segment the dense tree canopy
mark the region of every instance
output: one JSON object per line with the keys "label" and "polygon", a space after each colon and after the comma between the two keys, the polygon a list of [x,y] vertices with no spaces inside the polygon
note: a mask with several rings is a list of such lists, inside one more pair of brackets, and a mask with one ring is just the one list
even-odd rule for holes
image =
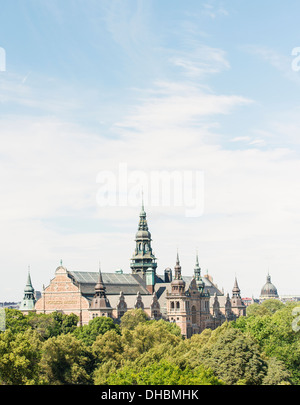
{"label": "dense tree canopy", "polygon": [[268,300],[261,304],[253,304],[247,308],[247,316],[238,318],[235,322],[227,322],[215,330],[206,329],[200,335],[194,335],[189,339],[183,339],[179,328],[174,324],[162,320],[156,321],[150,320],[141,309],[128,311],[122,318],[119,326],[111,318],[99,317],[90,321],[88,325],[77,327],[78,317],[74,314],[66,315],[56,312],[49,314],[26,314],[14,309],[6,310],[6,330],[0,333],[0,383],[17,385],[30,384],[94,384],[109,385],[113,384],[174,385],[202,385],[237,384],[260,385],[300,384],[300,334],[297,315],[300,310],[296,303],[284,304],[277,300]]}

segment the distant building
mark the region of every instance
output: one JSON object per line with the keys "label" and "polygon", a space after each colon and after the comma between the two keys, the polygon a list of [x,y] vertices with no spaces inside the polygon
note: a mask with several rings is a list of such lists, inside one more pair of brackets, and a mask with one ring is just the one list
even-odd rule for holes
{"label": "distant building", "polygon": [[0,308],[19,309],[20,303],[21,302],[8,302],[4,301],[6,302],[0,302]]}
{"label": "distant building", "polygon": [[284,303],[289,302],[295,302],[300,301],[300,296],[298,295],[280,295],[279,297],[280,301]]}
{"label": "distant building", "polygon": [[252,298],[248,297],[244,297],[243,299],[242,297],[242,300],[244,303],[246,307],[252,304],[257,302],[258,304],[258,300],[253,298],[252,296]]}
{"label": "distant building", "polygon": [[267,299],[279,299],[279,295],[278,294],[277,289],[271,281],[271,277],[268,272],[266,282],[263,286],[261,290],[261,293],[259,299],[260,303]]}
{"label": "distant building", "polygon": [[35,303],[35,295],[29,274],[20,310],[28,312],[34,310],[38,313],[50,313],[54,311],[60,311],[65,314],[76,313],[79,318],[79,325],[87,324],[91,319],[100,316],[111,317],[118,322],[128,309],[142,308],[151,319],[164,319],[177,324],[180,328],[183,336],[189,337],[195,333],[199,333],[206,328],[215,328],[227,320],[233,320],[240,316],[245,315],[246,307],[241,297],[237,281],[235,280],[231,298],[218,289],[209,275],[202,277],[197,254],[193,276],[183,276],[178,253],[174,270],[174,274],[170,267],[165,269],[163,275],[158,275],[156,258],[152,250],[152,239],[148,227],[144,206],[142,206],[135,241],[135,250],[131,260],[131,273],[124,273],[122,269],[112,273],[104,273],[100,270],[95,272],[77,271],[69,271],[62,264],[56,269],[54,277],[48,286],[43,288],[41,297]]}

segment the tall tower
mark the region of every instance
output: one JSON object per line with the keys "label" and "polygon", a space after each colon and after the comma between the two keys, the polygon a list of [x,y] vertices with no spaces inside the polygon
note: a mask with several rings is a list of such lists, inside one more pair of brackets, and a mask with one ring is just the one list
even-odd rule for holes
{"label": "tall tower", "polygon": [[196,258],[196,262],[194,270],[194,279],[195,277],[197,287],[201,294],[202,292],[203,294],[205,285],[203,280],[201,276],[201,269],[199,265],[198,254],[197,252]]}
{"label": "tall tower", "polygon": [[135,239],[136,243],[136,247],[133,255],[131,259],[131,264],[130,266],[133,274],[138,274],[144,278],[147,272],[147,277],[150,278],[155,279],[156,270],[157,266],[156,259],[152,251],[151,242],[151,233],[149,232],[146,217],[146,213],[144,209],[144,203],[142,203],[138,228]]}
{"label": "tall tower", "polygon": [[19,308],[20,311],[35,311],[35,306],[36,300],[35,295],[35,291],[32,285],[30,274],[30,270],[28,269],[27,283],[26,284],[24,291],[24,295],[23,299]]}
{"label": "tall tower", "polygon": [[187,318],[188,304],[189,298],[185,290],[185,282],[182,277],[181,271],[181,267],[179,259],[178,252],[174,269],[175,274],[174,278],[171,283],[171,291],[167,291],[166,295],[167,305],[167,312],[168,318],[170,322],[174,322],[180,327],[182,335],[186,337],[190,337],[191,333],[188,329],[189,329]]}
{"label": "tall tower", "polygon": [[185,289],[185,282],[182,278],[181,271],[181,266],[180,264],[178,252],[177,251],[176,263],[174,269],[175,274],[174,279],[171,283],[171,288],[172,294],[184,295]]}
{"label": "tall tower", "polygon": [[245,316],[246,314],[246,308],[244,303],[242,300],[240,293],[240,289],[237,282],[237,278],[235,276],[235,280],[232,292],[231,305],[233,313],[238,316]]}

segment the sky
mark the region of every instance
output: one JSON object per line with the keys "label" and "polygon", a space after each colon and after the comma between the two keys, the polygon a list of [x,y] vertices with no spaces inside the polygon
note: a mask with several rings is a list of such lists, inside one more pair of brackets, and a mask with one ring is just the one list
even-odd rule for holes
{"label": "sky", "polygon": [[[26,0],[1,1],[0,16],[0,266],[1,270],[0,301],[18,301],[22,299],[29,267],[34,289],[40,290],[49,283],[61,261],[69,271],[98,271],[99,261],[103,272],[130,271],[130,259],[133,254],[143,191],[153,250],[158,260],[158,273],[162,274],[166,267],[174,267],[178,249],[183,275],[192,276],[197,251],[202,274],[210,274],[217,286],[231,293],[236,276],[243,297],[257,298],[269,272],[280,295],[300,295],[300,62],[299,1],[255,0],[248,2],[236,0]],[[164,175],[165,183],[160,183],[157,176]]]}

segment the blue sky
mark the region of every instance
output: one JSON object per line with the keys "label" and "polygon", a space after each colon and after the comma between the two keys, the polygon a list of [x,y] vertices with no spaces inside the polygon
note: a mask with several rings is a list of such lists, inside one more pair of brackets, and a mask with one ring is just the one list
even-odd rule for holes
{"label": "blue sky", "polygon": [[268,271],[281,294],[299,294],[299,199],[300,71],[292,70],[292,50],[300,45],[299,22],[300,5],[298,1],[243,1],[115,0],[34,0],[12,0],[1,5],[0,24],[0,46],[6,52],[6,70],[0,73],[0,162],[2,187],[0,191],[2,253],[0,257],[3,278],[0,288],[0,300],[21,300],[29,264],[35,289],[47,285],[61,259],[69,270],[96,270],[100,259],[103,271],[129,270],[130,257],[133,252],[139,205],[100,207],[96,198],[99,186],[96,180],[99,172],[106,170],[116,173],[120,164],[125,162],[130,170],[140,170],[148,177],[156,170],[203,170],[205,184],[203,216],[188,219],[181,208],[153,206],[146,200],[146,209],[160,272],[167,266],[173,267],[178,247],[184,273],[191,276],[197,248],[203,273],[209,272],[219,286],[230,293],[236,275],[244,296],[258,296]]}

